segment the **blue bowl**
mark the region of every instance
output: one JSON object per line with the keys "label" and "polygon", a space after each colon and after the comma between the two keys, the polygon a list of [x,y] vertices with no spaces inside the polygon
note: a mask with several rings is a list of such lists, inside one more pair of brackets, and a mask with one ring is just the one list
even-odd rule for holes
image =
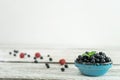
{"label": "blue bowl", "polygon": [[98,65],[92,64],[84,64],[76,63],[75,61],[75,65],[83,75],[92,76],[100,76],[105,74],[109,69],[110,68],[112,67],[112,63],[102,64]]}

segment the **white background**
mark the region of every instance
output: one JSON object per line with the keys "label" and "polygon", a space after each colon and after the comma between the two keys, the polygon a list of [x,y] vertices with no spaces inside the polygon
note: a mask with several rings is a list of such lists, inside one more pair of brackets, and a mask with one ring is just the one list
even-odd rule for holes
{"label": "white background", "polygon": [[46,45],[58,45],[62,47],[64,46],[69,47],[78,47],[82,48],[89,47],[87,48],[96,47],[112,47],[119,48],[120,46],[120,0],[0,0],[0,43],[1,45],[8,44],[34,44],[41,45],[39,44]]}

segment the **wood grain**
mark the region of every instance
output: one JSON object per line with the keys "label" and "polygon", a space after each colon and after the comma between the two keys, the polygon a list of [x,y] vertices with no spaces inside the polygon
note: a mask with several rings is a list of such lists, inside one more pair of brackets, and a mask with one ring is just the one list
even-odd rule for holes
{"label": "wood grain", "polygon": [[[77,56],[87,50],[88,49],[33,49],[20,49],[19,48],[20,52],[24,52],[23,51],[28,53],[31,54],[32,57],[30,58],[20,59],[17,55],[17,57],[12,56],[14,55],[9,55],[8,52],[13,50],[11,49],[1,49],[0,52],[0,80],[120,80],[120,58],[119,54],[120,52],[119,50],[107,50],[95,49],[96,50],[101,51],[105,51],[112,59],[114,64],[112,68],[108,71],[108,73],[103,76],[95,77],[91,77],[82,75],[74,65],[74,61]],[[69,66],[69,68],[64,70],[66,71],[65,72],[61,72],[60,68],[63,67],[56,63],[58,62],[60,58],[65,58],[67,61]],[[44,58],[44,60],[37,60],[40,62],[37,64],[33,63],[34,60],[33,59],[34,53],[39,50]],[[53,59],[53,63],[50,63],[50,69],[47,69],[45,66],[44,62],[49,62],[47,57],[45,56],[48,54],[50,54]],[[93,50],[93,49],[89,49],[89,50]],[[69,64],[69,63],[73,63],[71,64]]]}

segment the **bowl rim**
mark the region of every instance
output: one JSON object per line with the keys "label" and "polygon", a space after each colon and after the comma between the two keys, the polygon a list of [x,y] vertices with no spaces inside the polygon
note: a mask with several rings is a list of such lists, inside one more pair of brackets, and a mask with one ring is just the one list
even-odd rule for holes
{"label": "bowl rim", "polygon": [[91,63],[79,63],[75,61],[75,64],[88,65],[98,65],[96,64],[103,65],[112,65],[113,63],[112,62],[102,63],[93,63],[95,64]]}

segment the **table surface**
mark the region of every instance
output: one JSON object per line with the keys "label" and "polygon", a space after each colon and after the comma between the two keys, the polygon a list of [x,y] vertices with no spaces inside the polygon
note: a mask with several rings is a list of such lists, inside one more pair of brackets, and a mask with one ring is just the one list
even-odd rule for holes
{"label": "table surface", "polygon": [[[9,55],[9,51],[13,51],[13,49],[1,49],[0,52],[0,71],[0,79],[7,80],[120,80],[120,57],[118,53],[120,52],[119,50],[104,50],[96,49],[94,50],[100,51],[105,51],[112,59],[114,64],[113,65],[108,72],[104,76],[94,77],[85,76],[81,74],[75,66],[74,64],[68,64],[69,68],[65,69],[65,71],[63,72],[61,72],[60,68],[64,67],[58,64],[52,63],[51,62],[49,70],[46,68],[44,62],[48,62],[49,61],[47,55],[48,53],[53,58],[53,62],[58,62],[60,58],[65,58],[67,62],[73,63],[75,59],[78,55],[83,53],[84,51],[88,50],[92,50],[94,49],[33,49],[19,49],[20,52],[26,52],[26,53],[31,55],[31,58],[20,59],[18,55],[20,55],[18,54],[15,58],[13,55]],[[39,63],[31,63],[35,60],[33,60],[34,53],[37,51],[41,52],[42,56],[43,56],[44,60],[42,60],[38,59]],[[15,61],[18,61],[22,63],[18,63]],[[3,61],[5,62],[2,62]],[[11,63],[12,62],[14,63]],[[44,63],[41,63],[42,62]]]}

